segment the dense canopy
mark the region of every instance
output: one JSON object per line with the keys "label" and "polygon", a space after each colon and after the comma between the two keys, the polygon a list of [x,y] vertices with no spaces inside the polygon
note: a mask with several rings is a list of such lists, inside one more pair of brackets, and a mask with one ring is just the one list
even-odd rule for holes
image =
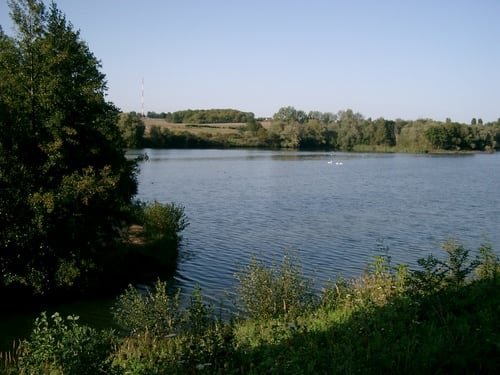
{"label": "dense canopy", "polygon": [[79,35],[53,3],[47,10],[41,0],[11,0],[9,4],[16,31],[13,37],[0,32],[0,287],[19,286],[41,293],[87,283],[89,275],[99,269],[99,261],[113,244],[127,216],[126,209],[136,191],[134,164],[126,160],[123,150],[123,141],[117,126],[118,110],[105,99],[106,83],[99,62]]}

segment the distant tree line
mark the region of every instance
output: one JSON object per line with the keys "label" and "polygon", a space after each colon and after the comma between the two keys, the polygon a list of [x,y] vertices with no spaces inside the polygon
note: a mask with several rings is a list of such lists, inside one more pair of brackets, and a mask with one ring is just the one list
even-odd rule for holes
{"label": "distant tree line", "polygon": [[439,150],[452,151],[492,151],[500,147],[500,121],[489,123],[476,122],[472,121],[472,125],[461,124],[448,119],[444,122],[429,119],[407,120],[388,120],[383,118],[371,119],[349,109],[333,113],[325,113],[314,111],[308,113],[291,107],[284,107],[274,114],[272,124],[269,130],[270,135],[280,147],[291,148],[323,148],[346,151],[385,150],[420,152]]}
{"label": "distant tree line", "polygon": [[162,112],[159,114],[155,112],[147,112],[147,118],[162,118],[169,122],[175,123],[198,124],[221,123],[244,123],[254,118],[254,114],[250,112],[244,112],[232,109],[210,109],[206,110],[202,109],[194,110],[189,109],[180,111],[166,113]]}
{"label": "distant tree line", "polygon": [[[129,147],[178,148],[223,147],[251,147],[305,149],[323,149],[344,151],[417,152],[452,151],[486,151],[491,152],[500,148],[500,121],[486,123],[473,119],[470,125],[451,121],[447,118],[444,122],[430,119],[404,120],[398,119],[394,120],[365,118],[362,114],[348,109],[336,113],[313,111],[307,112],[290,107],[282,107],[273,115],[270,125],[265,127],[250,114],[238,131],[231,134],[219,132],[215,128],[212,132],[198,133],[191,132],[187,129],[175,131],[157,126],[152,126],[148,134],[144,134],[144,124],[139,116],[134,113],[122,115],[120,123],[124,137]],[[192,119],[186,123],[204,123],[194,121],[195,117],[211,112],[206,110],[190,111],[196,115],[184,117]],[[214,123],[215,119],[205,115],[204,120]],[[226,119],[225,122],[236,122],[236,117]],[[225,110],[213,110],[214,116],[219,113]],[[188,113],[188,110],[174,113]],[[245,112],[229,110],[241,114]],[[217,121],[225,119],[220,116]]]}

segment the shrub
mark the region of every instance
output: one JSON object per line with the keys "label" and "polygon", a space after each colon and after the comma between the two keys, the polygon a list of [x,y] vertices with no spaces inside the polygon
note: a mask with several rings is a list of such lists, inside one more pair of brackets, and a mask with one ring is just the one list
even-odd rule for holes
{"label": "shrub", "polygon": [[462,286],[467,278],[479,264],[478,259],[469,261],[469,250],[466,250],[463,245],[452,240],[448,240],[442,245],[442,249],[447,253],[447,259],[445,262],[441,262],[442,267],[446,272],[446,280],[449,285],[454,286]]}
{"label": "shrub", "polygon": [[165,238],[175,238],[180,231],[184,230],[189,225],[188,220],[185,214],[183,206],[174,203],[164,204],[155,201],[155,202],[145,205],[143,211],[143,217],[144,235],[150,240],[159,240]]}
{"label": "shrub", "polygon": [[128,332],[132,334],[136,334],[143,333],[147,331],[155,335],[162,336],[169,335],[175,333],[181,320],[180,303],[180,289],[172,297],[168,295],[166,283],[162,282],[158,280],[152,289],[142,293],[136,288],[130,285],[123,294],[119,296],[112,311],[115,319],[120,326]]}
{"label": "shrub", "polygon": [[238,292],[240,301],[244,310],[251,318],[264,319],[274,318],[282,316],[294,317],[300,314],[307,306],[311,304],[313,297],[311,290],[312,281],[306,278],[293,258],[286,254],[282,260],[281,264],[273,264],[269,267],[258,261],[254,258],[251,263],[235,276],[239,282]]}
{"label": "shrub", "polygon": [[403,297],[409,288],[410,274],[406,265],[391,266],[390,257],[386,255],[376,256],[363,276],[350,281],[341,278],[337,282],[327,285],[323,291],[320,299],[322,308],[338,308],[342,306],[348,306],[351,308],[366,308],[384,305],[394,298],[399,297]]}
{"label": "shrub", "polygon": [[203,302],[203,295],[200,287],[197,284],[190,297],[190,302],[183,314],[182,320],[183,324],[184,332],[187,332],[193,335],[200,335],[210,327],[213,321],[213,313],[212,308]]}
{"label": "shrub", "polygon": [[479,279],[495,279],[500,273],[500,260],[493,251],[491,244],[483,244],[479,249],[479,255],[478,260],[479,264],[476,269],[476,273]]}
{"label": "shrub", "polygon": [[49,320],[44,312],[40,317],[36,319],[34,328],[29,339],[21,343],[18,365],[20,374],[72,374],[76,375],[91,374],[109,374],[111,370],[111,362],[109,358],[112,352],[115,341],[112,331],[99,331],[77,323],[78,317],[68,316],[65,320],[56,312]]}
{"label": "shrub", "polygon": [[228,325],[216,325],[199,336],[192,336],[183,334],[166,338],[161,338],[147,331],[132,337],[124,338],[113,356],[113,369],[120,373],[137,375],[168,374],[221,373],[225,373],[223,370],[228,364],[234,351],[232,340],[232,328]]}
{"label": "shrub", "polygon": [[180,365],[176,360],[176,354],[177,346],[174,339],[161,339],[149,331],[145,331],[136,335],[123,339],[117,349],[113,357],[113,369],[120,373],[134,375],[153,375],[177,373]]}
{"label": "shrub", "polygon": [[413,289],[419,293],[431,293],[446,287],[458,287],[463,286],[466,280],[471,274],[480,264],[479,259],[469,260],[469,250],[466,250],[463,245],[452,240],[448,240],[442,244],[442,250],[446,251],[447,257],[444,261],[437,258],[432,255],[418,260],[418,263],[422,270],[416,270],[412,272],[412,279]]}
{"label": "shrub", "polygon": [[328,282],[325,286],[321,292],[320,299],[320,306],[324,309],[328,310],[332,310],[338,308],[349,294],[352,283],[347,280],[343,278],[339,278],[334,282]]}
{"label": "shrub", "polygon": [[212,308],[203,302],[203,296],[200,288],[196,287],[185,310],[181,311],[179,307],[179,293],[175,294],[173,298],[169,298],[166,293],[166,283],[158,281],[152,291],[142,295],[131,287],[120,297],[114,312],[118,323],[127,328],[133,335],[124,339],[114,355],[113,365],[128,374],[147,374],[192,373],[206,368],[211,369],[223,367],[233,350],[233,332],[231,324],[226,324],[214,318]]}
{"label": "shrub", "polygon": [[199,370],[207,367],[211,369],[222,366],[224,361],[228,360],[230,355],[233,351],[233,326],[231,322],[227,323],[215,318],[212,306],[208,305],[203,302],[203,295],[200,287],[197,284],[190,297],[190,301],[187,307],[183,313],[183,335],[179,338],[182,342],[182,359],[185,363],[193,365]]}

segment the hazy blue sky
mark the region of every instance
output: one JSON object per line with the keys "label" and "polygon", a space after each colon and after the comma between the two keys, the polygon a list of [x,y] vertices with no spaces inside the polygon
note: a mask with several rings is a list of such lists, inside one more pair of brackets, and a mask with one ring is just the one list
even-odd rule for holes
{"label": "hazy blue sky", "polygon": [[[190,108],[232,108],[253,112],[258,116],[270,116],[281,107],[290,105],[303,110],[337,111],[350,108],[368,117],[416,119],[421,117],[444,120],[447,116],[457,121],[469,122],[473,116],[488,121],[500,118],[500,0],[366,0],[336,1],[306,0],[302,1],[284,0],[58,0],[58,5],[101,61],[108,80],[109,99],[124,111],[140,110],[140,85],[144,77],[146,111],[172,111]],[[13,33],[5,0],[0,0],[0,23],[8,34]]]}

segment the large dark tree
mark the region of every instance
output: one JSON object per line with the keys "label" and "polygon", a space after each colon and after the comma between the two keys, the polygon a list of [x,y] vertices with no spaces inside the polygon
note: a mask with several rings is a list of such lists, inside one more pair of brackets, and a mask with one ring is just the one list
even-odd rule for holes
{"label": "large dark tree", "polygon": [[126,210],[136,189],[134,164],[126,160],[123,150],[124,144],[117,127],[118,111],[113,105],[105,100],[106,84],[98,61],[65,17],[53,3],[47,10],[41,0],[11,0],[9,4],[16,31],[15,35],[8,36],[0,30],[0,287],[21,285],[41,293],[81,284],[99,269],[101,260],[112,247],[127,217]]}

